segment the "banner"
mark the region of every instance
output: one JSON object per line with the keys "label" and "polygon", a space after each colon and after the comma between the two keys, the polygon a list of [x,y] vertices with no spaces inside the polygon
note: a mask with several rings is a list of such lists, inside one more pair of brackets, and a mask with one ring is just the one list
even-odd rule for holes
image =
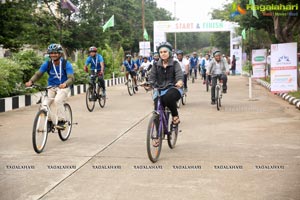
{"label": "banner", "polygon": [[236,61],[236,74],[241,74],[242,72],[242,37],[240,36],[238,37],[236,37],[232,39],[231,54],[232,54],[231,57],[231,61],[234,54],[235,55]]}
{"label": "banner", "polygon": [[292,91],[297,91],[297,43],[282,43],[280,44],[272,44],[271,47],[271,91],[274,93],[284,93]]}
{"label": "banner", "polygon": [[150,42],[139,42],[139,51],[140,49],[139,54],[140,55],[144,56],[149,57],[151,52]]}
{"label": "banner", "polygon": [[267,49],[255,49],[257,50],[252,50],[252,62],[253,78],[262,78],[266,76],[266,61]]}

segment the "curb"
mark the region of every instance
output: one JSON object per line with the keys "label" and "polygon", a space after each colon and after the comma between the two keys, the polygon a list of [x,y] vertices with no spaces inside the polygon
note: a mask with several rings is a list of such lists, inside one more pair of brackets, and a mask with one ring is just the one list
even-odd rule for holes
{"label": "curb", "polygon": [[[284,93],[277,93],[276,95],[280,97],[284,100],[288,102],[292,105],[295,105],[300,111],[300,99],[296,99],[295,97],[288,95],[290,94]],[[270,91],[271,91],[271,84],[267,82],[260,79],[255,80],[260,84],[266,88]]]}
{"label": "curb", "polygon": [[[0,113],[9,111],[33,105],[35,105],[38,100],[40,99],[41,95],[40,93],[35,93],[37,94],[24,95],[9,97],[0,99]],[[87,88],[88,88],[88,84],[82,84],[80,85],[74,85],[68,97],[78,95],[86,92]],[[110,87],[124,83],[125,83],[125,77],[117,77],[119,78],[105,80],[105,83],[106,87]]]}

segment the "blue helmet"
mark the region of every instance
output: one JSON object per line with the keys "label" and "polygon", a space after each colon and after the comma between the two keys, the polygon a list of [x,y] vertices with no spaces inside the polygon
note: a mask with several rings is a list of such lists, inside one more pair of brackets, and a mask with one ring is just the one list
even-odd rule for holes
{"label": "blue helmet", "polygon": [[60,44],[51,44],[48,46],[47,53],[57,52],[55,53],[63,53],[63,50]]}

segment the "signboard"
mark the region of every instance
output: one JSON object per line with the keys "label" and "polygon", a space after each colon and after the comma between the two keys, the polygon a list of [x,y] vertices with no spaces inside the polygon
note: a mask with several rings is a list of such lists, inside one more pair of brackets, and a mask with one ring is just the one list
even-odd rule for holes
{"label": "signboard", "polygon": [[150,56],[151,50],[150,42],[139,42],[139,48],[140,52],[139,50],[139,55],[145,56],[148,57]]}
{"label": "signboard", "polygon": [[271,47],[271,92],[276,93],[283,93],[293,91],[297,91],[297,43],[282,43],[280,44],[272,44]]}
{"label": "signboard", "polygon": [[236,61],[236,74],[241,74],[242,72],[242,55],[243,57],[242,52],[242,37],[240,36],[232,39],[231,54],[231,61],[234,54],[235,55]]}
{"label": "signboard", "polygon": [[267,49],[255,49],[257,50],[252,50],[252,62],[253,78],[262,78],[266,76],[266,61],[267,61],[266,57],[267,53]]}

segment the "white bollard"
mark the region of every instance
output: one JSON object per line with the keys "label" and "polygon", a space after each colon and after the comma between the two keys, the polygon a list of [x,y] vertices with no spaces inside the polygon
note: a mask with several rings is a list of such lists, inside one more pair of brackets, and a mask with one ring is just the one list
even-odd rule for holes
{"label": "white bollard", "polygon": [[250,75],[249,80],[249,99],[252,100],[252,80]]}

